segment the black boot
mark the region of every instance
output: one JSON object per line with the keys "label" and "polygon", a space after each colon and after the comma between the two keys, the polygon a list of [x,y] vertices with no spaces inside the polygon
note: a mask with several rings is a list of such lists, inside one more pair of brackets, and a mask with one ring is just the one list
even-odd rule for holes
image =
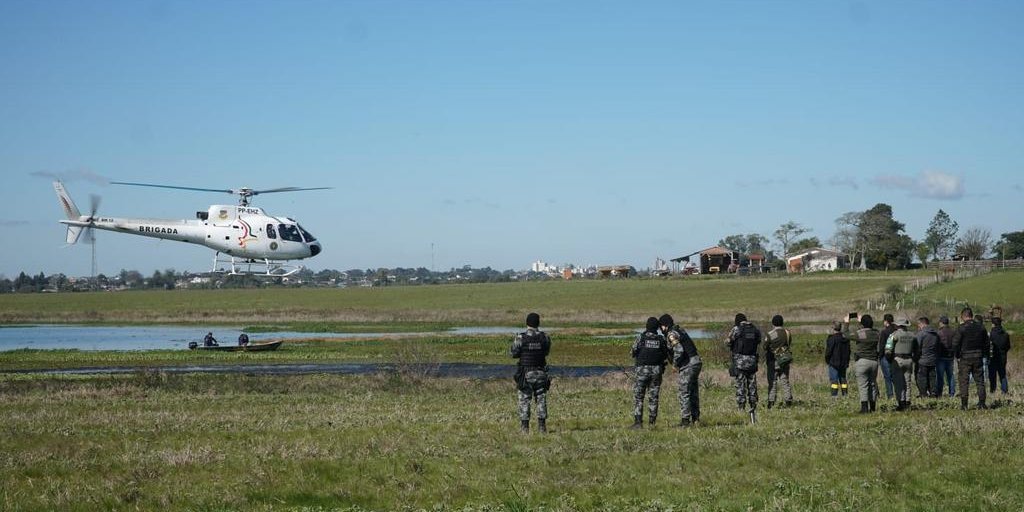
{"label": "black boot", "polygon": [[546,426],[546,419],[538,419],[538,431],[543,434],[543,433],[547,433]]}
{"label": "black boot", "polygon": [[687,428],[691,426],[692,424],[691,420],[686,418],[682,418],[679,426],[682,428]]}
{"label": "black boot", "polygon": [[656,422],[657,416],[652,415],[652,416],[649,417],[649,425],[653,427],[654,426]]}
{"label": "black boot", "polygon": [[774,403],[773,401],[768,401],[767,404],[767,408],[772,410]]}
{"label": "black boot", "polygon": [[986,402],[984,399],[980,399],[982,400],[979,400],[978,407],[979,410],[983,410],[988,409]]}
{"label": "black boot", "polygon": [[529,432],[529,420],[521,420],[521,430],[524,434]]}
{"label": "black boot", "polygon": [[756,424],[757,420],[756,410],[751,410],[749,414],[750,418],[751,424]]}
{"label": "black boot", "polygon": [[629,428],[634,429],[641,429],[643,425],[642,420],[642,416],[640,415],[635,415],[634,418],[634,422],[632,426]]}
{"label": "black boot", "polygon": [[966,411],[968,408],[968,401],[967,397],[961,397],[961,405],[960,409]]}
{"label": "black boot", "polygon": [[794,400],[786,400],[785,402],[785,406],[788,407],[792,407],[794,402],[792,401]]}
{"label": "black boot", "polygon": [[869,400],[869,411],[871,412],[875,412],[876,410],[876,401],[871,400],[870,402]]}
{"label": "black boot", "polygon": [[866,401],[862,401],[861,403],[860,401],[861,407],[859,413],[861,414],[865,414],[869,412],[868,406],[868,402]]}

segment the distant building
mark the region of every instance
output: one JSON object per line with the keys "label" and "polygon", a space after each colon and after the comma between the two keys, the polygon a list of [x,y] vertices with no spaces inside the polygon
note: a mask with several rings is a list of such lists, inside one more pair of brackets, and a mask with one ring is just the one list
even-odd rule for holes
{"label": "distant building", "polygon": [[602,278],[617,277],[629,277],[635,273],[635,269],[630,265],[612,265],[608,266],[597,266],[597,275]]}
{"label": "distant building", "polygon": [[[712,246],[699,251],[675,258],[669,260],[677,266],[684,264],[683,272],[688,273],[685,268],[692,268],[696,270],[691,273],[709,274],[724,273],[730,271],[734,271],[738,266],[740,257],[739,253],[728,248],[717,246]],[[695,258],[698,261],[690,261]]]}
{"label": "distant building", "polygon": [[811,272],[820,271],[832,271],[842,268],[846,268],[846,264],[847,260],[844,254],[839,252],[821,248],[813,248],[787,257],[787,271],[791,273]]}

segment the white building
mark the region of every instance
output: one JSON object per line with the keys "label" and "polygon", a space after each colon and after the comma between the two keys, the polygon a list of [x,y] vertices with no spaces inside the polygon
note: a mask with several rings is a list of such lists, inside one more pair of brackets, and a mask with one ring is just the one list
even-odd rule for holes
{"label": "white building", "polygon": [[823,271],[832,271],[841,268],[846,268],[846,260],[845,255],[839,252],[820,248],[814,248],[792,255],[787,258],[787,268],[788,272],[793,273]]}

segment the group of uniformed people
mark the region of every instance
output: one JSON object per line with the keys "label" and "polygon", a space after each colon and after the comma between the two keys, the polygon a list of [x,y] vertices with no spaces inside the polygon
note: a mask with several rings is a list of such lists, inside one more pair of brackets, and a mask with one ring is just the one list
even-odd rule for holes
{"label": "group of uniformed people", "polygon": [[[940,317],[940,330],[932,328],[928,317],[919,317],[917,334],[908,332],[909,320],[885,314],[883,330],[876,330],[871,315],[855,315],[832,324],[832,331],[826,340],[825,355],[832,397],[846,396],[848,392],[847,374],[852,357],[862,413],[874,412],[879,395],[877,377],[881,362],[885,361],[888,397],[896,397],[896,410],[908,410],[911,403],[911,384],[916,381],[920,397],[941,397],[944,373],[951,397],[955,389],[951,375],[952,360],[958,361],[961,408],[967,410],[969,381],[977,383],[980,410],[986,408],[985,372],[994,393],[998,377],[1003,394],[1007,393],[1006,356],[1011,343],[998,313],[991,316],[992,330],[988,332],[968,307],[961,312],[961,323],[956,330],[950,328],[948,317]],[[642,428],[645,398],[649,425],[655,425],[658,416],[661,384],[666,367],[670,365],[678,371],[678,390],[681,414],[680,426],[687,427],[700,421],[699,378],[703,363],[695,344],[687,332],[667,313],[658,318],[648,317],[643,333],[638,334],[630,350],[635,362],[633,429]],[[725,343],[731,355],[729,373],[734,378],[737,406],[748,413],[752,424],[757,422],[759,348],[762,343],[768,383],[768,409],[781,397],[786,406],[792,405],[794,399],[789,376],[793,358],[791,333],[785,328],[782,315],[773,315],[771,329],[765,336],[743,313],[738,313]],[[512,357],[519,359],[516,376],[521,429],[528,433],[531,403],[536,403],[539,432],[546,432],[547,407],[546,394],[550,386],[546,358],[550,351],[551,341],[547,334],[539,330],[540,316],[531,312],[526,318],[527,330],[515,336],[510,350]],[[857,320],[859,328],[851,334],[850,322]]]}
{"label": "group of uniformed people", "polygon": [[[993,327],[989,332],[969,308],[964,308],[960,314],[961,324],[955,329],[951,328],[947,317],[941,316],[938,330],[932,327],[928,317],[918,317],[916,334],[909,331],[910,320],[904,317],[895,320],[891,314],[884,315],[882,331],[876,330],[871,315],[858,316],[860,328],[852,334],[854,370],[858,386],[861,413],[875,412],[880,392],[877,383],[878,371],[882,369],[887,398],[895,398],[897,412],[911,408],[912,385],[916,382],[919,398],[940,398],[946,382],[951,397],[957,391],[952,376],[952,362],[956,361],[961,409],[968,409],[970,381],[976,383],[979,409],[987,409],[985,382],[989,382],[990,392],[995,393],[997,378],[1004,394],[1008,393],[1006,374],[1006,360],[1010,345],[1009,335],[1002,326],[1001,312],[996,309],[990,317]],[[845,396],[847,387],[845,376],[850,357],[850,346],[845,334],[849,332],[849,324],[836,322],[826,348],[826,361],[829,366],[830,382],[833,397],[840,389]]]}

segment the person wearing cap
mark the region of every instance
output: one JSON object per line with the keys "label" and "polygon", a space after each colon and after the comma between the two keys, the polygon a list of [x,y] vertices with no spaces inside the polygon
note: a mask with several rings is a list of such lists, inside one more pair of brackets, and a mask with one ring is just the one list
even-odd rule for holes
{"label": "person wearing cap", "polygon": [[646,394],[648,402],[649,424],[654,426],[658,415],[660,391],[664,371],[671,354],[666,339],[659,331],[659,323],[657,318],[649,317],[646,322],[645,330],[636,337],[631,349],[631,354],[635,361],[634,404],[633,412],[634,422],[631,428],[636,429],[642,428],[643,422],[643,403]]}
{"label": "person wearing cap", "polygon": [[526,318],[527,330],[516,335],[510,348],[511,357],[518,359],[517,370],[515,377],[518,390],[518,409],[522,432],[529,432],[531,402],[536,401],[537,428],[540,433],[546,433],[546,421],[548,414],[546,398],[550,383],[546,358],[550,354],[551,342],[547,334],[539,329],[540,317],[537,313],[529,313]]}
{"label": "person wearing cap", "polygon": [[890,335],[885,344],[885,356],[890,359],[892,367],[892,377],[897,402],[896,411],[910,410],[911,400],[910,385],[913,381],[913,367],[920,354],[920,350],[916,339],[913,334],[907,331],[909,320],[904,315],[895,321],[897,329]]}
{"label": "person wearing cap", "polygon": [[879,343],[877,348],[879,365],[885,387],[886,398],[892,398],[894,395],[894,384],[891,365],[891,361],[885,357],[885,344],[890,336],[897,329],[894,323],[894,318],[892,314],[887,313],[883,315],[883,326],[879,334]]}
{"label": "person wearing cap", "polygon": [[961,310],[961,324],[954,334],[953,341],[954,354],[958,361],[959,396],[961,401],[961,410],[967,410],[969,400],[969,383],[972,378],[977,386],[978,404],[978,409],[987,409],[984,376],[982,369],[982,360],[989,357],[991,348],[987,332],[982,324],[974,318],[973,310],[968,307]]}
{"label": "person wearing cap", "polygon": [[773,327],[764,337],[767,381],[768,381],[768,399],[767,406],[770,410],[776,401],[779,384],[781,384],[786,406],[791,406],[793,401],[793,395],[789,376],[792,359],[791,340],[791,333],[783,327],[784,320],[781,315],[775,314],[771,320]]}
{"label": "person wearing cap", "polygon": [[936,397],[943,397],[943,384],[948,390],[948,396],[952,397],[956,395],[956,378],[954,370],[954,363],[953,338],[955,331],[949,326],[949,319],[945,314],[939,317],[939,325],[938,334],[939,338],[938,355],[936,369]]}
{"label": "person wearing cap", "polygon": [[672,363],[678,372],[678,393],[681,411],[680,427],[688,427],[699,421],[700,415],[699,388],[699,377],[702,367],[702,362],[694,342],[685,330],[675,322],[671,315],[665,313],[658,320],[661,331],[666,338],[672,352]]}
{"label": "person wearing cap", "polygon": [[937,369],[939,351],[941,346],[938,332],[930,325],[930,319],[923,316],[918,318],[918,330],[916,336],[920,351],[920,356],[918,360],[917,377],[917,383],[919,391],[919,398],[929,397],[936,398],[940,395],[937,382]]}
{"label": "person wearing cap", "polygon": [[998,377],[1000,389],[1003,395],[1009,394],[1008,384],[1006,368],[1008,353],[1011,347],[1010,339],[1009,335],[1002,325],[1002,321],[1001,316],[992,316],[991,321],[993,325],[989,333],[989,337],[991,345],[991,355],[988,369],[990,392],[994,394],[996,390],[996,381]]}
{"label": "person wearing cap", "polygon": [[[876,408],[876,399],[878,395],[877,376],[879,365],[878,361],[879,357],[878,347],[879,341],[879,331],[873,328],[873,318],[868,313],[859,317],[860,328],[854,335],[855,348],[854,353],[854,371],[857,382],[860,401],[860,413],[874,412]],[[846,326],[847,332],[849,327],[848,322]]]}
{"label": "person wearing cap", "polygon": [[736,399],[739,408],[748,412],[752,424],[756,423],[756,408],[758,399],[756,375],[758,367],[758,347],[762,338],[759,329],[742,313],[737,313],[734,320],[734,325],[727,339],[726,346],[730,350],[735,377]]}
{"label": "person wearing cap", "polygon": [[851,355],[850,341],[843,333],[843,323],[839,321],[833,323],[831,332],[826,341],[825,359],[828,369],[831,397],[837,397],[841,392],[841,396],[846,397],[848,393],[847,373]]}

